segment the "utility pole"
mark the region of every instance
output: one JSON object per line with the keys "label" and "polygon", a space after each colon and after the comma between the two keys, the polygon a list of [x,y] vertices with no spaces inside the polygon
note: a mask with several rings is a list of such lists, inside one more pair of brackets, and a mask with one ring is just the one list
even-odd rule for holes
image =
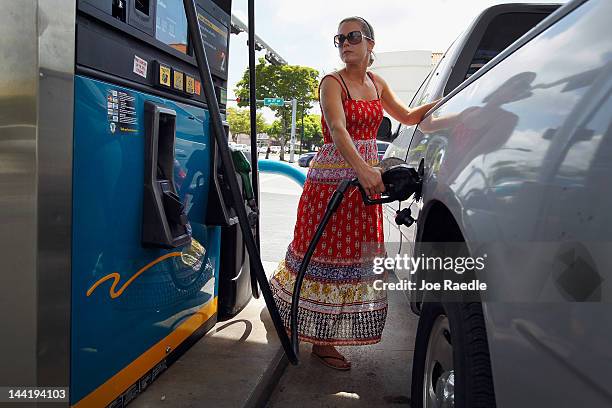
{"label": "utility pole", "polygon": [[296,139],[296,117],[297,105],[297,101],[295,98],[291,100],[292,108],[292,121],[291,126],[290,157],[289,162],[292,163],[294,162],[294,146]]}
{"label": "utility pole", "polygon": [[302,154],[302,150],[304,134],[304,101],[302,101],[301,116],[301,131],[300,148],[299,152],[300,156]]}

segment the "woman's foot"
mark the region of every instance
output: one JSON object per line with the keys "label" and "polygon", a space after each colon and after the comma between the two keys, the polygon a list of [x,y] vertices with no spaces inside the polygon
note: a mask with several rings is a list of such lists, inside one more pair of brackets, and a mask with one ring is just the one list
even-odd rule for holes
{"label": "woman's foot", "polygon": [[344,371],[351,369],[351,363],[343,356],[336,350],[334,346],[313,345],[312,350],[312,355],[318,358],[322,363],[331,368]]}

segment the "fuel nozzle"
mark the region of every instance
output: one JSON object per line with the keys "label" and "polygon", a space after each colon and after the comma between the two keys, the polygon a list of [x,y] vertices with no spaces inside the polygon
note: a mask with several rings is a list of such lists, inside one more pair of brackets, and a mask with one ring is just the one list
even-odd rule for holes
{"label": "fuel nozzle", "polygon": [[382,181],[385,186],[385,190],[378,199],[372,199],[368,197],[364,189],[359,183],[357,179],[350,180],[349,184],[358,186],[360,190],[364,203],[368,205],[387,203],[395,201],[404,201],[411,197],[413,194],[420,195],[422,181],[417,171],[401,159],[392,157],[381,160],[379,166],[382,170]]}

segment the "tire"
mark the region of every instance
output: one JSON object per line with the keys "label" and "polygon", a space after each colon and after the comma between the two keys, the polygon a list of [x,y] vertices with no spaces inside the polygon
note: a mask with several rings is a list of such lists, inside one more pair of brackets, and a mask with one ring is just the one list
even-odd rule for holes
{"label": "tire", "polygon": [[[411,408],[447,407],[464,408],[495,408],[496,405],[484,317],[480,303],[439,303],[425,302],[422,307],[417,331],[412,373]],[[441,385],[446,383],[453,393],[454,406],[448,400],[444,403],[435,406],[434,399],[439,398]],[[448,380],[451,369],[454,375],[454,387],[449,384],[453,382]],[[432,395],[437,386],[438,392]]]}

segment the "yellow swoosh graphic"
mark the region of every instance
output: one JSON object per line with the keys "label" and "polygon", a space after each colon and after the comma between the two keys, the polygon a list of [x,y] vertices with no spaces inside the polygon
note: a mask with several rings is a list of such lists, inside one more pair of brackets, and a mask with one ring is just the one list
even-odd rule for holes
{"label": "yellow swoosh graphic", "polygon": [[117,272],[111,273],[103,277],[93,284],[87,292],[87,297],[89,297],[95,290],[101,284],[108,280],[113,280],[109,292],[110,297],[114,299],[122,295],[122,294],[129,285],[143,273],[155,265],[169,258],[175,257],[179,257],[183,254],[180,252],[173,252],[164,255],[158,258],[146,265],[135,273],[118,291],[115,291],[116,287],[121,279],[121,275]]}

